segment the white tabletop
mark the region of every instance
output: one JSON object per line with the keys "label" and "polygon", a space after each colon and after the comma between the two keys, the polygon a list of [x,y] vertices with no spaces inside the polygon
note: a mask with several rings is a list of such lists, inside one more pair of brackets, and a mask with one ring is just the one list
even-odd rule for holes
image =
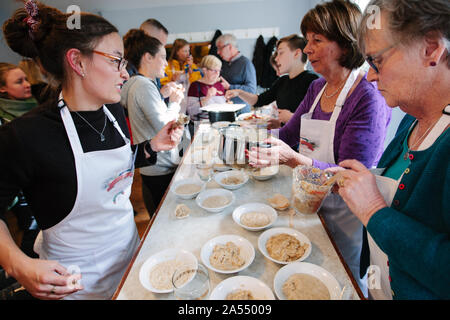
{"label": "white tabletop", "polygon": [[[193,253],[201,263],[200,254],[202,246],[209,240],[219,235],[232,234],[242,236],[251,242],[255,249],[255,258],[252,264],[246,269],[238,273],[230,274],[220,274],[209,270],[211,291],[224,279],[238,275],[245,275],[255,277],[263,281],[274,291],[273,282],[276,272],[283,266],[265,258],[258,248],[258,238],[263,231],[254,232],[243,229],[232,220],[232,211],[240,205],[251,202],[269,203],[266,201],[276,193],[281,193],[289,199],[291,194],[292,169],[286,166],[280,166],[280,171],[276,176],[266,181],[258,181],[251,178],[244,186],[239,189],[232,191],[236,197],[235,203],[230,207],[219,213],[209,213],[197,206],[194,199],[190,200],[178,199],[173,192],[168,191],[158,211],[145,235],[140,248],[123,278],[113,298],[127,300],[164,299],[174,299],[173,293],[162,294],[150,292],[143,287],[139,280],[139,271],[146,259],[157,252],[170,248],[178,248],[187,250]],[[276,223],[271,227],[290,227],[298,230],[307,236],[312,244],[312,251],[309,257],[303,261],[321,266],[332,274],[343,289],[345,285],[351,290],[350,299],[360,299],[349,274],[340,259],[318,215],[295,215],[292,219],[287,211],[278,211],[278,217]],[[202,148],[194,143],[187,152],[172,181],[170,188],[176,181],[197,175],[195,166],[190,162],[192,152],[197,153]],[[186,204],[191,210],[190,217],[183,219],[176,219],[174,214],[175,208],[180,203]],[[207,187],[221,187],[212,180]]]}

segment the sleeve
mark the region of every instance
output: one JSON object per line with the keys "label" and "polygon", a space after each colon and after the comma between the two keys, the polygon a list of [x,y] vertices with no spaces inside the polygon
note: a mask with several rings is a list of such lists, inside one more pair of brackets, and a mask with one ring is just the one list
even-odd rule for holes
{"label": "sleeve", "polygon": [[256,93],[256,71],[252,63],[248,60],[245,64],[243,73],[244,73],[243,83],[241,84],[230,84],[230,89],[240,89],[247,92],[252,93]]}
{"label": "sleeve", "polygon": [[[450,274],[447,269],[450,264],[450,243],[449,234],[435,230],[398,211],[391,208],[383,208],[372,216],[367,226],[368,231],[381,249],[388,255],[390,263],[396,266],[408,274],[422,285],[426,287],[440,297],[446,299],[450,299]],[[445,200],[450,191],[449,183],[450,179],[448,164],[447,165],[447,174],[443,191],[442,211],[444,213],[448,222],[450,218],[450,209],[449,202]],[[435,198],[431,196],[431,201]]]}
{"label": "sleeve", "polygon": [[202,74],[201,74],[200,70],[196,64],[193,64],[191,67],[193,71],[189,76],[189,82],[192,83],[202,78]]}
{"label": "sleeve", "polygon": [[[157,152],[156,152],[151,149],[150,140],[148,140],[139,144],[131,146],[133,153],[137,148],[137,153],[135,161],[135,167],[138,168],[144,167],[156,164],[157,158]],[[144,150],[148,152],[150,156],[148,159],[146,156]]]}
{"label": "sleeve", "polygon": [[169,102],[168,107],[165,103],[161,98],[160,94],[157,87],[153,83],[145,81],[147,82],[141,82],[140,87],[135,91],[139,93],[136,97],[136,102],[139,107],[142,111],[146,120],[150,126],[155,130],[153,131],[159,132],[167,122],[171,121],[177,117],[181,109],[179,103]]}
{"label": "sleeve", "polygon": [[270,104],[271,103],[276,100],[276,93],[278,89],[278,84],[280,80],[280,78],[278,78],[273,85],[273,86],[259,95],[258,96],[257,102],[255,103],[254,107],[259,107]]}
{"label": "sleeve", "polygon": [[[337,152],[336,164],[347,159],[355,159],[359,161],[369,168],[376,164],[382,152],[382,147],[386,133],[387,125],[390,119],[390,110],[385,103],[383,99],[372,90],[369,90],[359,99],[354,102],[356,105],[345,124],[344,130],[341,136],[335,136],[334,143],[340,140],[339,148]],[[313,159],[313,165],[321,169],[337,166],[335,163],[327,163]],[[343,107],[351,107],[348,105]]]}
{"label": "sleeve", "polygon": [[14,132],[10,126],[5,125],[0,127],[0,168],[2,168],[0,171],[0,219],[5,220],[5,213],[9,206],[10,206],[21,189],[21,181],[24,181],[25,177],[26,169],[22,162],[23,159],[28,159],[21,150],[19,146],[19,142]]}
{"label": "sleeve", "polygon": [[172,73],[172,64],[169,62],[165,69],[165,75],[162,79],[161,77],[160,80],[161,86],[163,86],[167,84],[168,82],[172,81],[173,74]]}

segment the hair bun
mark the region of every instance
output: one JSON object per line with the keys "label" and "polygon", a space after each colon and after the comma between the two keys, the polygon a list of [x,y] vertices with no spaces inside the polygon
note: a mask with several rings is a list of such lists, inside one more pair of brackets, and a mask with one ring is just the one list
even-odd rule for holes
{"label": "hair bun", "polygon": [[28,25],[26,21],[28,14],[25,9],[21,8],[16,10],[12,17],[6,21],[3,25],[3,31],[5,39],[9,47],[15,52],[25,57],[34,58],[38,55],[38,53],[30,34],[30,30]]}

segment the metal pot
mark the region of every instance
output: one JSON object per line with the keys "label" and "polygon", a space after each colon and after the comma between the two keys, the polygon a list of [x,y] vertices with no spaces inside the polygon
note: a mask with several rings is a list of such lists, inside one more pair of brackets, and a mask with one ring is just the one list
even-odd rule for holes
{"label": "metal pot", "polygon": [[269,147],[271,145],[263,142],[268,136],[268,131],[263,129],[245,128],[239,127],[241,126],[231,124],[227,127],[219,129],[220,139],[219,138],[218,156],[225,164],[232,165],[237,165],[243,167],[248,167],[249,162],[245,154],[245,149],[249,150],[253,147]]}
{"label": "metal pot", "polygon": [[210,123],[212,123],[222,121],[227,121],[234,122],[236,118],[236,112],[230,111],[208,111],[208,114]]}

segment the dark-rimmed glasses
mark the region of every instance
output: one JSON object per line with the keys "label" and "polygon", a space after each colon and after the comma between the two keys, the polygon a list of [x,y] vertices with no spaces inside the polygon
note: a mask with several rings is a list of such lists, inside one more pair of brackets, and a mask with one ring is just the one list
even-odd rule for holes
{"label": "dark-rimmed glasses", "polygon": [[111,59],[117,64],[119,73],[122,70],[127,66],[128,62],[127,60],[122,57],[116,56],[103,52],[95,50],[93,50],[94,53],[107,57]]}
{"label": "dark-rimmed glasses", "polygon": [[377,59],[383,54],[389,50],[396,46],[396,44],[393,44],[389,46],[388,47],[381,50],[375,54],[373,55],[367,55],[365,59],[370,66],[370,68],[371,66],[378,75],[379,71],[379,70],[376,64],[375,65],[375,60]]}

